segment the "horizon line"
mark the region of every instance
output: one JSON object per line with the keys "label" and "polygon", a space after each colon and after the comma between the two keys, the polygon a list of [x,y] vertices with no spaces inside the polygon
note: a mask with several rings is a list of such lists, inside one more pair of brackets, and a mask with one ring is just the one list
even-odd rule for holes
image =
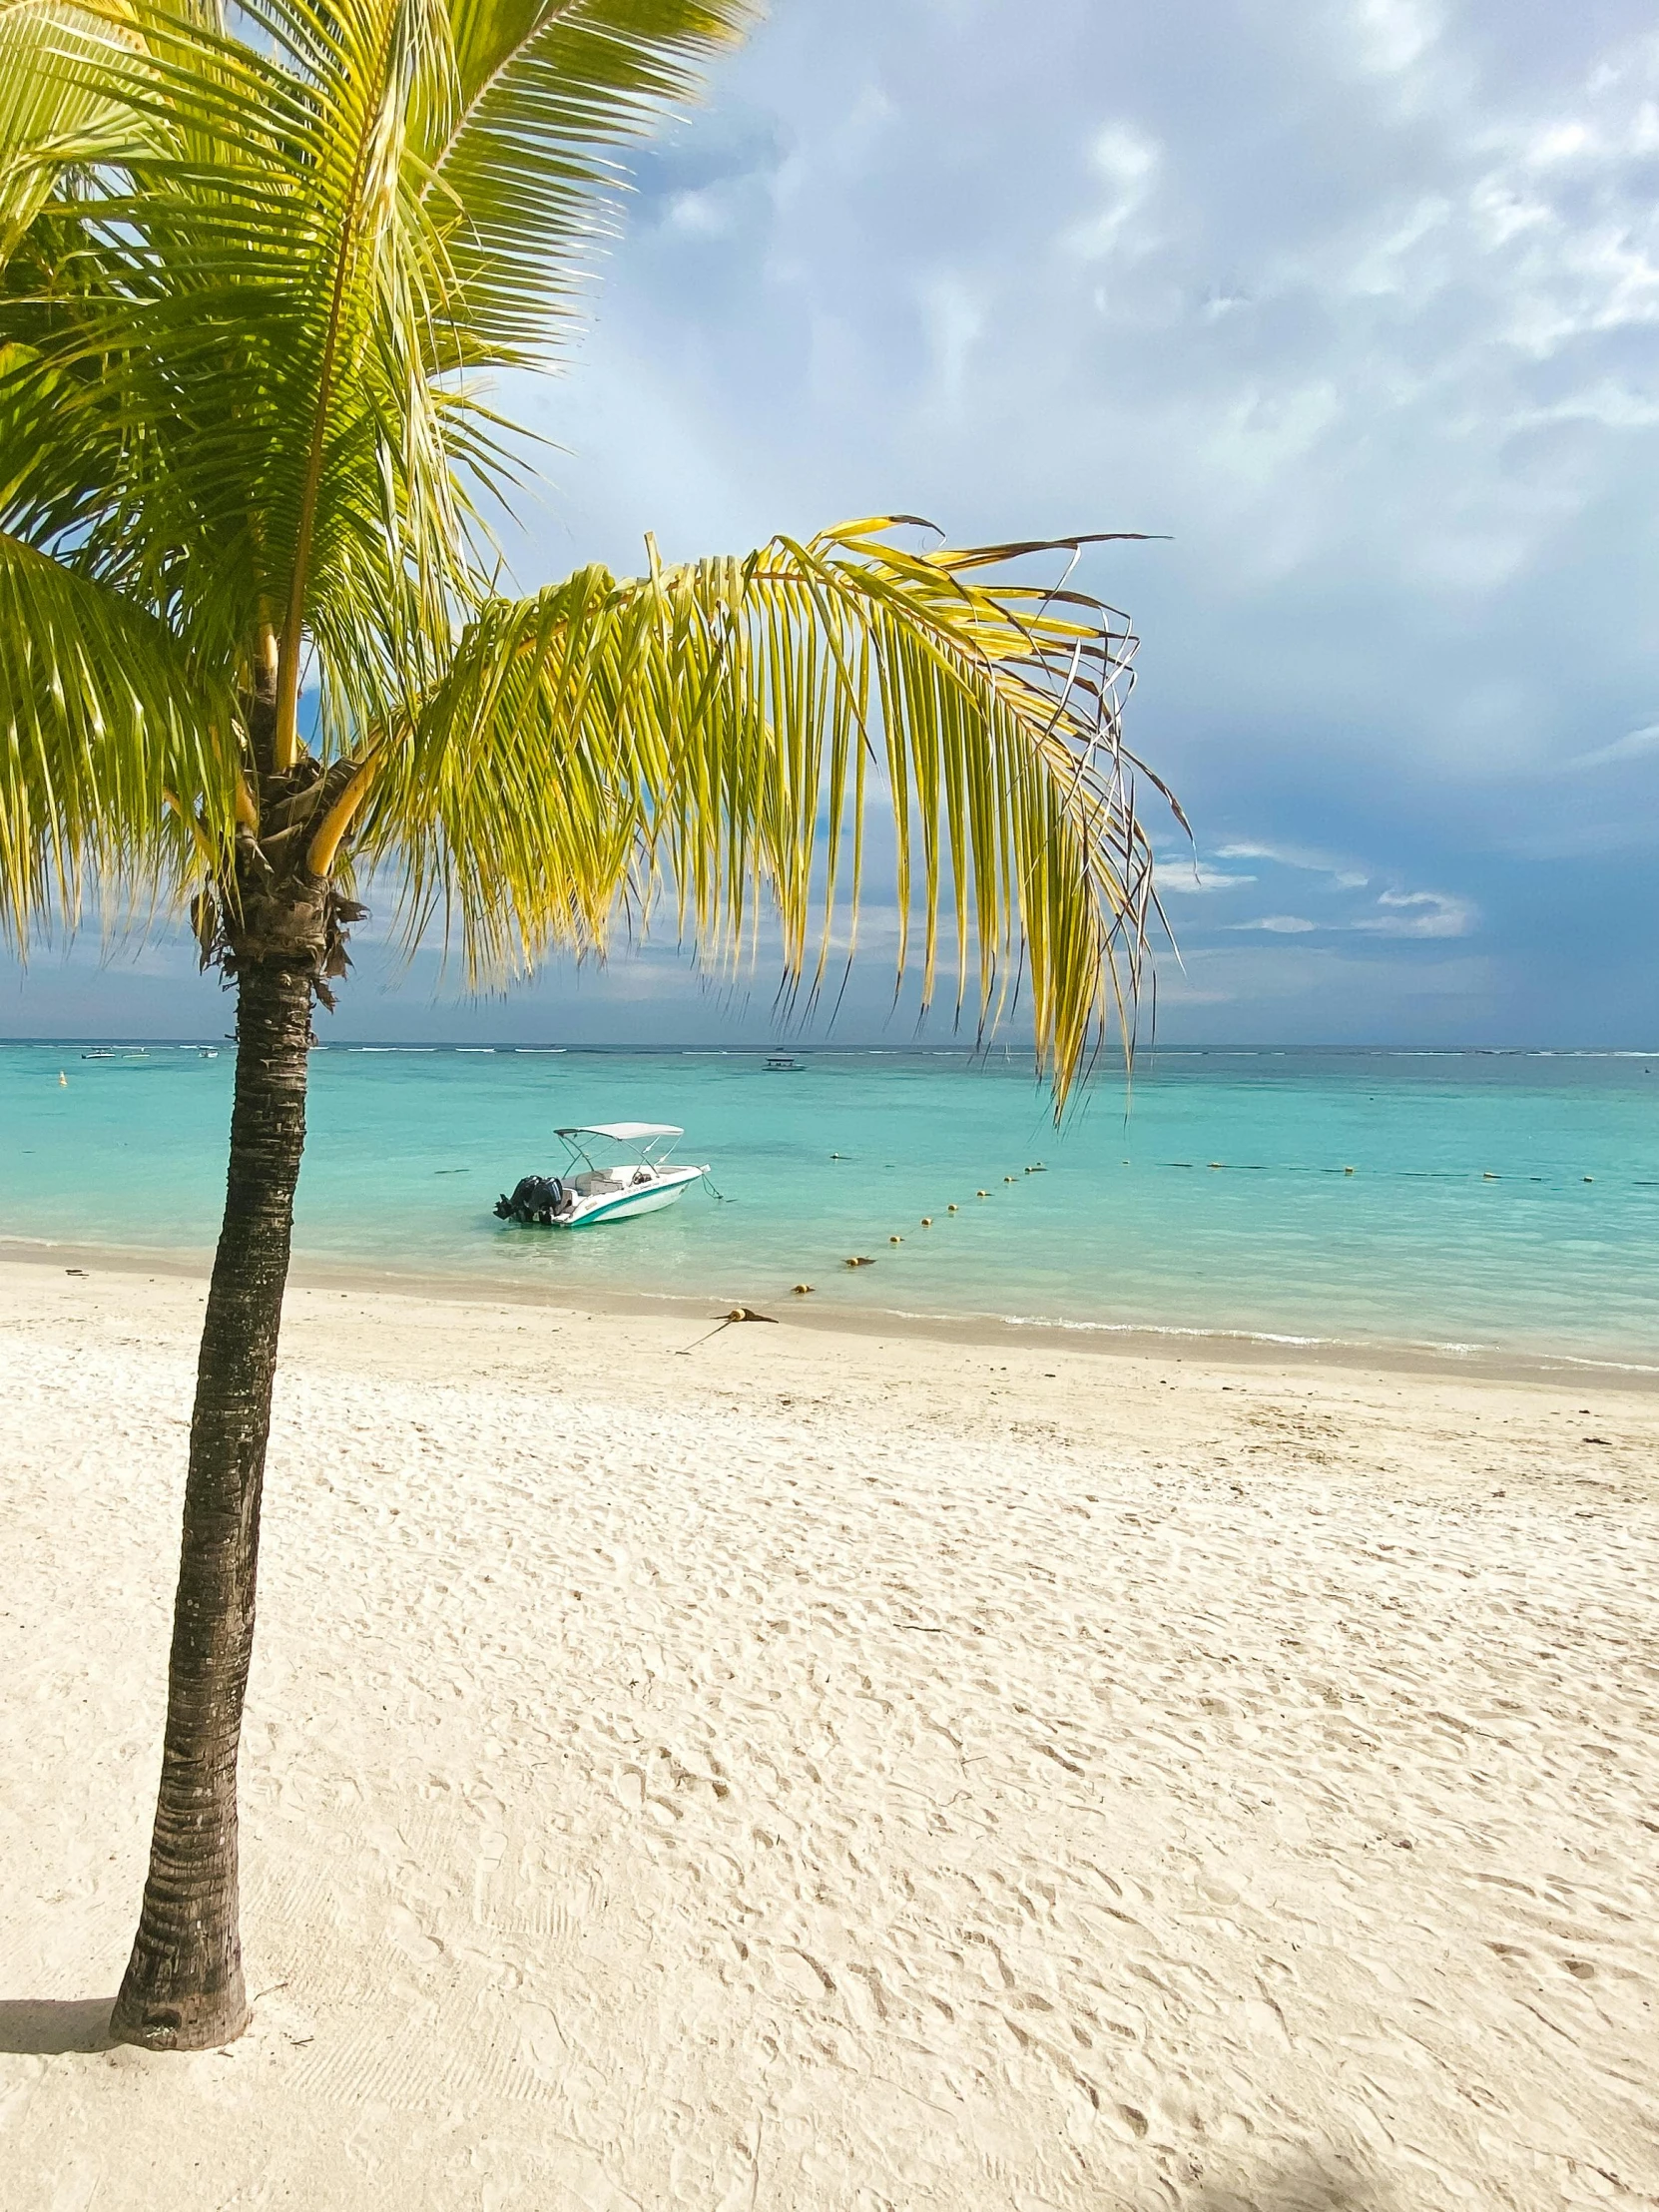
{"label": "horizon line", "polygon": [[[637,1056],[686,1056],[694,1053],[738,1058],[788,1053],[795,1057],[918,1055],[989,1059],[999,1051],[997,1043],[880,1045],[872,1044],[654,1044],[565,1040],[469,1040],[367,1037],[318,1041],[312,1050],[477,1054],[616,1053]],[[1576,1057],[1659,1058],[1659,1044],[1651,1048],[1554,1044],[1367,1044],[1306,1042],[1290,1045],[1227,1043],[1169,1044],[1138,1044],[1133,1058],[1225,1055],[1271,1057],[1312,1053],[1427,1057]],[[238,1042],[232,1033],[166,1036],[84,1033],[0,1035],[0,1047],[90,1046],[129,1049],[215,1050]],[[1030,1048],[1003,1042],[1000,1055],[1010,1059]]]}

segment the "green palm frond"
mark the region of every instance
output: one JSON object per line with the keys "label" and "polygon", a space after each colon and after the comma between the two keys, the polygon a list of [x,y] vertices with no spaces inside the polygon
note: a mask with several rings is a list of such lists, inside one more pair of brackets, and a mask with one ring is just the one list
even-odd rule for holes
{"label": "green palm frond", "polygon": [[73,917],[89,883],[105,895],[154,887],[176,895],[207,865],[222,864],[235,829],[235,751],[226,738],[235,713],[229,694],[188,667],[174,639],[161,624],[108,589],[0,532],[0,928],[21,948],[36,924],[55,913]]}
{"label": "green palm frond", "polygon": [[[298,690],[308,667],[334,738],[382,713],[390,696],[435,674],[457,615],[482,588],[477,497],[507,480],[500,434],[466,372],[527,358],[571,304],[572,278],[617,183],[603,148],[638,133],[691,87],[694,62],[734,36],[751,11],[744,0],[249,0],[228,28],[214,9],[90,0],[58,36],[57,72],[125,121],[126,144],[79,194],[61,195],[35,283],[13,281],[0,332],[30,349],[13,411],[58,419],[54,448],[113,457],[112,477],[45,486],[10,519],[34,543],[68,531],[83,563],[104,564],[210,653],[247,652],[247,631],[269,622],[281,640],[278,750],[292,757]],[[68,438],[62,412],[71,399],[81,422]]]}
{"label": "green palm frond", "polygon": [[460,323],[471,358],[540,360],[572,316],[576,278],[589,267],[622,179],[615,151],[620,142],[645,134],[668,108],[694,92],[698,65],[720,47],[735,43],[759,12],[754,0],[457,0],[452,13],[456,81],[453,110],[427,118],[424,153],[431,172],[425,200],[449,232],[451,258],[465,303]]}
{"label": "green palm frond", "polygon": [[372,866],[403,865],[410,939],[438,912],[457,917],[468,976],[487,979],[532,965],[551,945],[601,949],[612,914],[667,879],[683,931],[731,955],[766,905],[778,915],[787,974],[821,980],[842,923],[852,927],[861,886],[866,809],[881,790],[896,845],[900,972],[911,958],[911,909],[917,911],[921,997],[934,995],[942,926],[950,929],[958,1011],[969,994],[981,1025],[993,1019],[1023,956],[1040,1052],[1062,1094],[1137,984],[1153,904],[1151,847],[1132,801],[1137,765],[1123,749],[1117,719],[1134,643],[1121,619],[1081,593],[978,580],[979,569],[1040,547],[903,552],[867,521],[802,543],[782,538],[744,559],[705,561],[622,581],[591,567],[527,601],[486,606],[463,633],[448,677],[405,725],[365,753],[359,782],[314,849],[320,863],[355,806],[358,849]]}
{"label": "green palm frond", "polygon": [[89,79],[87,66],[106,45],[107,28],[84,9],[62,0],[0,0],[0,268],[8,262],[28,227],[67,170],[118,157],[131,138],[126,114]]}

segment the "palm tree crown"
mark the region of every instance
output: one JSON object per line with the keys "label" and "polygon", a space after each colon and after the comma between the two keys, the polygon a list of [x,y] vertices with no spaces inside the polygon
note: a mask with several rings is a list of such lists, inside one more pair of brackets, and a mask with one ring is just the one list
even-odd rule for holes
{"label": "palm tree crown", "polygon": [[[870,769],[891,791],[902,914],[920,896],[924,990],[931,991],[941,909],[951,912],[959,992],[974,940],[981,1017],[1025,956],[1040,1049],[1064,1090],[1136,965],[1151,897],[1149,845],[1134,813],[1116,715],[1132,643],[1122,622],[1081,594],[982,579],[1021,548],[905,552],[871,521],[754,553],[620,579],[592,567],[524,600],[501,600],[483,517],[512,487],[517,453],[482,393],[481,372],[546,359],[571,317],[577,279],[610,211],[613,148],[688,91],[695,65],[746,27],[749,0],[253,0],[252,6],[15,4],[0,17],[6,268],[0,324],[0,666],[12,744],[0,796],[0,908],[15,933],[75,903],[88,876],[181,897],[207,877],[199,919],[207,948],[239,914],[238,876],[398,869],[411,934],[440,909],[457,923],[470,975],[499,977],[558,945],[599,949],[618,905],[671,877],[682,923],[729,942],[763,896],[776,901],[791,972],[825,952],[837,899],[855,898]],[[318,700],[310,746],[300,735],[301,684]]]}

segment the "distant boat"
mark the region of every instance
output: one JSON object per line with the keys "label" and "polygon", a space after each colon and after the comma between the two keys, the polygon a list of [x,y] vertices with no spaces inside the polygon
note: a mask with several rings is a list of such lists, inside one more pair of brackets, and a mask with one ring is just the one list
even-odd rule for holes
{"label": "distant boat", "polygon": [[[633,1218],[674,1205],[692,1185],[709,1175],[708,1165],[680,1166],[655,1155],[685,1133],[677,1126],[640,1123],[619,1123],[557,1129],[555,1133],[564,1143],[575,1172],[551,1176],[523,1176],[510,1195],[502,1192],[494,1211],[498,1220],[567,1230]],[[587,1141],[596,1139],[634,1155],[596,1166]]]}
{"label": "distant boat", "polygon": [[[80,1056],[83,1060],[114,1060],[121,1061],[152,1057],[151,1048],[95,1048],[83,1050]],[[157,1047],[158,1051],[196,1052],[199,1058],[214,1059],[219,1056],[218,1049],[180,1045]]]}
{"label": "distant boat", "polygon": [[765,1059],[763,1072],[805,1072],[805,1063],[796,1057],[786,1053],[770,1055]]}

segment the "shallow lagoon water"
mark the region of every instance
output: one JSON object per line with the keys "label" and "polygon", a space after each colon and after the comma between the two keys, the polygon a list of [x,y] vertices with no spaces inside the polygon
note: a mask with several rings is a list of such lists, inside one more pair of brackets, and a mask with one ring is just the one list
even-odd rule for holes
{"label": "shallow lagoon water", "polygon": [[[809,1052],[803,1073],[766,1074],[760,1055],[329,1046],[315,1054],[295,1249],[313,1261],[546,1290],[778,1300],[807,1280],[819,1306],[1385,1345],[1436,1345],[1659,1367],[1659,1055],[1174,1052],[1143,1056],[1129,1099],[1118,1070],[1104,1071],[1058,1131],[1027,1065],[948,1052]],[[0,1237],[181,1252],[211,1247],[221,1199],[235,1048],[161,1047],[90,1060],[79,1043],[0,1046]],[[721,1199],[696,1191],[668,1213],[575,1235],[501,1227],[489,1208],[520,1174],[561,1164],[555,1125],[625,1117],[683,1123],[682,1159],[711,1162]]]}

